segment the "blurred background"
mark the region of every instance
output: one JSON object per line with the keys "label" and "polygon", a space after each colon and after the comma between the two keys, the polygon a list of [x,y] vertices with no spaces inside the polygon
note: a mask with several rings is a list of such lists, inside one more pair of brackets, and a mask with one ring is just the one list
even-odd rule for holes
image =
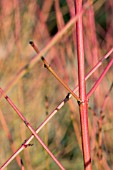
{"label": "blurred background", "polygon": [[[27,0],[0,0],[0,87],[5,90],[7,94],[35,129],[42,123],[45,119],[64,99],[68,93],[63,87],[51,74],[48,70],[43,67],[42,61],[38,58],[36,63],[32,65],[31,62],[33,58],[37,58],[37,55],[33,48],[29,45],[29,41],[32,40],[36,43],[40,51],[47,47],[55,35],[62,30],[69,21],[74,17],[75,13],[74,0]],[[112,88],[113,84],[113,68],[111,67],[101,83],[89,100],[89,127],[91,147],[91,152],[93,168],[98,170],[109,169],[113,169],[113,116],[113,92]],[[75,170],[83,169],[83,159],[81,149],[81,136],[79,110],[78,105],[74,98],[71,98],[57,113],[39,133],[39,135],[44,142],[67,170]],[[113,46],[113,0],[92,0],[92,4],[89,9],[84,12],[83,17],[84,50],[85,54],[85,71],[87,75],[90,70]],[[51,66],[68,85],[73,90],[78,83],[76,37],[76,29],[74,25],[70,30],[67,30],[66,34],[44,53],[44,55]],[[2,97],[0,101],[0,157],[0,166],[12,155],[31,134],[31,133],[5,99]],[[18,157],[9,164],[6,169],[9,170],[15,169],[20,170],[20,159],[22,159],[24,166],[26,170],[40,170],[59,169],[58,167],[35,138],[31,143],[33,146],[27,148],[17,156]],[[87,81],[87,93],[91,88],[98,79],[100,75],[109,62],[112,54],[102,65]],[[30,67],[25,67],[28,63]]]}

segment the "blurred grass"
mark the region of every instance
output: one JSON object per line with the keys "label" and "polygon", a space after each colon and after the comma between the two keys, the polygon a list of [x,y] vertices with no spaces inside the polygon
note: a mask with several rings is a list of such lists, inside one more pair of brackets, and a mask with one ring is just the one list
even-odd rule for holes
{"label": "blurred grass", "polygon": [[[72,12],[69,4],[70,0],[65,0],[59,1],[61,16],[61,20],[57,20],[55,6],[55,1],[51,0],[47,1],[40,1],[42,0],[34,1],[26,0],[22,1],[10,0],[12,1],[2,0],[0,2],[0,81],[1,88],[5,89],[10,81],[16,76],[16,73],[36,54],[29,44],[29,40],[33,39],[41,51],[52,38],[59,30],[59,25],[63,28],[61,21],[62,19],[64,22],[64,26],[70,19],[72,17],[71,12]],[[13,86],[9,89],[8,94],[18,108],[22,111],[24,115],[34,128],[36,129],[46,117],[45,96],[48,96],[48,100],[49,106],[48,111],[49,113],[56,108],[59,103],[65,98],[67,92],[53,77],[43,66],[42,62],[39,61]],[[82,155],[73,126],[73,121],[70,115],[72,111],[69,104],[67,103],[48,124],[48,144],[50,149],[67,170],[75,170],[83,169]],[[84,24],[84,38],[85,54],[86,74],[96,62],[96,57],[99,59],[112,47],[113,41],[112,34],[113,36],[113,24],[112,20],[113,8],[111,1],[104,1],[103,4],[100,0],[100,6],[95,9],[96,1],[93,8],[96,33],[92,34],[96,36],[97,44],[93,42],[95,38],[91,39],[91,31],[92,27],[87,26],[89,21],[88,16],[91,14],[86,13],[83,18]],[[77,71],[76,40],[74,32],[73,28],[73,32],[60,40],[56,45],[52,47],[46,55],[47,60],[58,74],[73,90],[77,82]],[[22,144],[24,140],[28,138],[31,134],[18,117],[6,101],[3,98],[0,102],[0,107],[5,119],[16,149]],[[47,169],[45,162],[48,157],[49,163],[48,168],[58,170],[57,166],[50,157],[46,155],[44,150],[35,139],[31,142],[33,146],[25,149],[20,155],[24,163],[26,169]],[[113,118],[112,114],[113,110],[112,103],[113,91],[111,91],[108,101],[104,109],[105,118],[103,121],[103,141],[102,145],[103,151],[103,155],[106,159],[108,164],[111,168],[113,164],[113,158],[112,136],[113,130],[112,126]],[[112,76],[113,68],[111,68],[99,87],[89,101],[89,105],[96,114],[96,117],[99,118],[102,103],[107,92],[113,80]],[[2,165],[13,153],[11,149],[9,141],[5,133],[3,124],[0,121],[0,165]],[[99,169],[97,165],[99,161],[96,153],[98,152],[98,146],[96,143],[92,149],[94,139],[97,144],[96,137],[97,136],[91,137],[95,130],[95,136],[98,132],[98,121],[96,122],[96,126],[94,126],[94,119],[95,117],[89,109],[89,121],[91,125],[90,129],[91,143],[91,151],[94,169]],[[105,62],[103,66],[97,71],[95,75],[90,78],[87,83],[87,92],[91,88],[108,62]],[[75,118],[78,127],[80,130],[78,107],[75,101],[73,103]],[[15,159],[7,168],[7,170],[15,169],[20,170]],[[45,126],[39,134],[44,142],[45,138]],[[98,52],[98,56],[95,56],[93,52],[95,46]],[[99,6],[99,1],[97,1],[97,2]]]}

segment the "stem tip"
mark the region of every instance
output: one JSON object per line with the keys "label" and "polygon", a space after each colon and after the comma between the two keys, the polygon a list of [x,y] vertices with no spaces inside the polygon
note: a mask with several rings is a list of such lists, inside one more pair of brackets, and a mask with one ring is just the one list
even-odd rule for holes
{"label": "stem tip", "polygon": [[29,44],[33,45],[34,44],[32,40],[31,41],[30,39]]}

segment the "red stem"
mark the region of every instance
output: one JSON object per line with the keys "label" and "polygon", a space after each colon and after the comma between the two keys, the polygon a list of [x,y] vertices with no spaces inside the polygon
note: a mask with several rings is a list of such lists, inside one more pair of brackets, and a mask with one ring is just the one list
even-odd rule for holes
{"label": "red stem", "polygon": [[[80,16],[76,23],[76,31],[77,45],[78,63],[78,72],[79,90],[79,97],[82,102],[80,104],[80,121],[81,125],[82,139],[82,146],[84,162],[84,169],[86,170],[90,170],[92,169],[91,164],[90,147],[89,139],[88,124],[88,104],[86,98],[86,84],[85,80],[84,61],[84,55],[83,38],[83,33],[82,20],[82,16]],[[80,12],[82,8],[82,0],[75,0],[75,9],[76,14]]]}
{"label": "red stem", "polygon": [[[11,100],[4,92],[0,87],[0,91],[8,102],[16,112],[23,121],[25,124],[36,138],[39,142],[41,144],[51,157],[62,170],[66,170],[65,169],[61,164],[51,152],[49,149],[44,143],[41,139],[37,134],[36,132],[30,124],[25,118],[19,110],[14,104]],[[1,170],[2,170],[6,167],[6,163],[8,166],[7,161],[0,169]]]}
{"label": "red stem", "polygon": [[105,76],[105,75],[108,71],[112,65],[113,63],[113,56],[110,62],[106,67],[99,78],[94,85],[90,91],[89,91],[87,95],[87,99],[91,98],[90,97],[95,91],[98,86]]}

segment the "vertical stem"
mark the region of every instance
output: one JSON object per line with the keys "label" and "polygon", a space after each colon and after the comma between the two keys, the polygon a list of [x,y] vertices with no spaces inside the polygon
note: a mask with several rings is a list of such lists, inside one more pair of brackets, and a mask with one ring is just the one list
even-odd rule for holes
{"label": "vertical stem", "polygon": [[[78,72],[79,90],[79,97],[82,102],[81,101],[79,106],[80,110],[80,121],[81,125],[82,141],[82,146],[84,162],[84,169],[86,170],[90,170],[92,169],[91,164],[90,147],[89,137],[88,126],[88,103],[86,99],[86,87],[85,78],[85,74],[84,67],[85,69],[84,62],[84,55],[83,38],[83,32],[82,21],[82,17],[81,15],[76,23],[76,30],[77,46],[78,64]],[[77,15],[82,9],[82,0],[75,0],[75,11]]]}

